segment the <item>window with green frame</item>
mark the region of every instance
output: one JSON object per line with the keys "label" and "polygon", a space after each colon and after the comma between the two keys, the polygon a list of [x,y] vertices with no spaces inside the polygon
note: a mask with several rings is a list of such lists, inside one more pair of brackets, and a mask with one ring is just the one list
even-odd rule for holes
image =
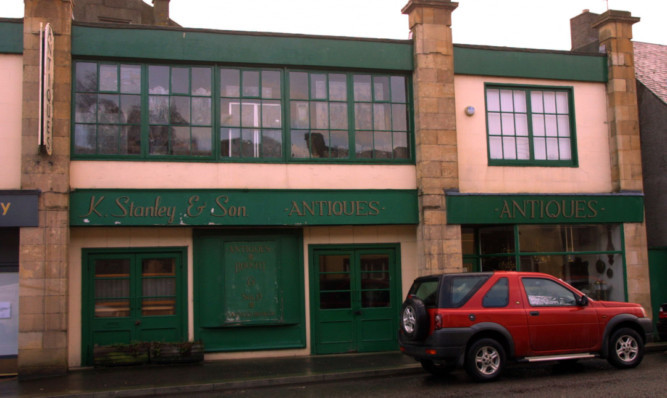
{"label": "window with green frame", "polygon": [[485,86],[489,165],[533,165],[556,166],[577,166],[572,88],[552,87],[503,86],[488,84]]}
{"label": "window with green frame", "polygon": [[407,76],[385,74],[314,71],[291,71],[286,69],[262,68],[164,65],[77,61],[74,69],[72,158],[93,158],[227,161],[238,162],[373,162],[406,163],[412,160],[411,149]]}

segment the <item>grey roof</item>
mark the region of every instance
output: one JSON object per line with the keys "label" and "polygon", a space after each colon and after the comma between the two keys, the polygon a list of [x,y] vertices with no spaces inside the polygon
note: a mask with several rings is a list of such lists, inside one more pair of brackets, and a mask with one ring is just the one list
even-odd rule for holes
{"label": "grey roof", "polygon": [[663,45],[638,42],[633,42],[636,78],[645,86],[665,103],[667,103],[667,46]]}

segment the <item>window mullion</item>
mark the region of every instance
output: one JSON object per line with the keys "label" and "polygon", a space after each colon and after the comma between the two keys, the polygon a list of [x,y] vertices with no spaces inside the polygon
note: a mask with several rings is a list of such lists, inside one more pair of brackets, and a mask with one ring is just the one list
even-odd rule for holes
{"label": "window mullion", "polygon": [[353,74],[351,73],[346,73],[347,99],[348,127],[349,148],[348,155],[348,159],[352,160],[356,159],[356,129],[354,89]]}

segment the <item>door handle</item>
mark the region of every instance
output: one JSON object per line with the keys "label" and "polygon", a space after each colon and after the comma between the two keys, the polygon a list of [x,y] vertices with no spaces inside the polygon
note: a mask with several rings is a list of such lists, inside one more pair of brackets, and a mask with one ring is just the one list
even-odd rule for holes
{"label": "door handle", "polygon": [[539,311],[531,311],[530,314],[532,316],[539,316]]}

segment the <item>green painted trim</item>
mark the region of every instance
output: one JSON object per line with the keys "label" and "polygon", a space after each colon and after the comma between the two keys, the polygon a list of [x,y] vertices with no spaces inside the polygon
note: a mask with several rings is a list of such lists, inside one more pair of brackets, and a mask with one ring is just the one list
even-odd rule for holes
{"label": "green painted trim", "polygon": [[417,190],[119,190],[102,189],[98,190],[75,190],[70,195],[70,226],[205,226],[222,225],[226,226],[327,225],[365,225],[418,224]]}
{"label": "green painted trim", "polygon": [[121,27],[98,27],[79,25],[73,25],[72,30],[72,55],[82,57],[108,57],[167,60],[197,62],[221,62],[230,63],[288,65],[292,66],[356,68],[401,71],[411,71],[413,67],[413,46],[411,41],[359,39],[296,35],[252,33],[187,29],[156,29]]}
{"label": "green painted trim", "polygon": [[0,18],[0,53],[17,54],[23,54],[23,19],[6,19]]}
{"label": "green painted trim", "polygon": [[446,200],[447,210],[447,223],[452,224],[549,224],[562,223],[566,224],[581,223],[612,223],[643,222],[644,216],[644,196],[636,194],[578,195],[486,195],[447,193]]}
{"label": "green painted trim", "polygon": [[607,83],[607,57],[602,55],[577,54],[565,52],[526,50],[502,48],[479,47],[454,45],[454,68],[456,74],[525,78],[533,78],[597,82]]}

